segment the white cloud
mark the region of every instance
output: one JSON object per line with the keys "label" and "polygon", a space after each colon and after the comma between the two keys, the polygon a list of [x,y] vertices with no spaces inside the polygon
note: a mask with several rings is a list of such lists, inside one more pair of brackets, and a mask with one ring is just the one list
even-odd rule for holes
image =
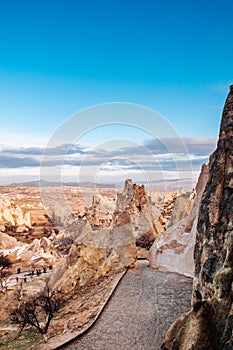
{"label": "white cloud", "polygon": [[[182,143],[174,139],[166,139],[164,143],[159,140],[150,140],[143,144],[130,143],[129,141],[112,143],[110,149],[108,144],[99,147],[87,149],[78,144],[76,145],[60,145],[49,150],[43,165],[43,176],[47,177],[51,180],[55,175],[57,181],[61,169],[62,177],[62,181],[76,181],[80,173],[83,181],[95,181],[112,182],[119,181],[123,178],[130,177],[137,179],[147,178],[151,181],[157,181],[164,178],[171,180],[183,177],[185,170],[189,170],[185,177],[186,178],[192,179],[192,172],[198,172],[202,164],[208,162],[208,158],[210,154],[214,149],[216,144],[216,140],[212,138],[184,138],[184,143],[187,148],[182,149]],[[23,177],[28,178],[39,178],[40,174],[40,162],[43,151],[43,147],[34,145],[32,142],[33,146],[20,145],[20,147],[4,145],[0,152],[0,183],[12,182],[23,181]],[[169,144],[169,149],[174,153],[169,153],[165,143]]]}

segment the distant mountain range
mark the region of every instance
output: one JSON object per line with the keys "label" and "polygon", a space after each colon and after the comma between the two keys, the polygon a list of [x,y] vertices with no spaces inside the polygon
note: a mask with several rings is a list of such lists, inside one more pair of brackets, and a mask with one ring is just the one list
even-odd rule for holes
{"label": "distant mountain range", "polygon": [[56,182],[52,182],[44,180],[34,180],[36,181],[24,182],[16,183],[12,183],[6,186],[19,187],[23,187],[42,186],[72,186],[76,187],[95,188],[115,188],[115,184],[104,184],[88,182],[80,182],[82,183],[74,182],[62,182],[64,183]]}
{"label": "distant mountain range", "polygon": [[[53,187],[68,186],[88,188],[117,188],[116,184],[112,183],[94,183],[86,181],[87,182],[61,182],[63,183],[43,180],[34,180],[36,181],[25,182],[13,183],[6,185],[0,185],[0,187],[21,187],[44,186],[55,186]],[[167,183],[167,191],[169,188],[169,192],[175,190],[179,187],[189,190],[195,186],[195,184],[191,182],[189,178],[184,178],[182,179],[177,178],[173,179],[166,179],[165,181],[162,179],[155,180],[145,184],[147,187],[148,185],[152,188],[157,188],[164,191],[164,184]],[[137,184],[144,184],[140,181],[137,181]]]}

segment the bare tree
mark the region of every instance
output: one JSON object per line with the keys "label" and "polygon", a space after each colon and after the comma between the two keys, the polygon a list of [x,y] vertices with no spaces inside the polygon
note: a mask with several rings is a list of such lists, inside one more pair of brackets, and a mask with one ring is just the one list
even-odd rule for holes
{"label": "bare tree", "polygon": [[23,330],[27,326],[31,326],[36,328],[39,332],[44,337],[45,341],[47,340],[46,336],[49,326],[54,315],[64,303],[66,301],[60,293],[51,292],[48,287],[44,291],[34,296],[30,296],[24,301],[20,302],[16,308],[11,311],[11,321],[19,325],[19,336]]}
{"label": "bare tree", "polygon": [[10,268],[12,264],[10,260],[6,257],[2,255],[0,257],[0,284],[1,290],[5,295],[7,292],[7,281],[10,274],[9,269]]}

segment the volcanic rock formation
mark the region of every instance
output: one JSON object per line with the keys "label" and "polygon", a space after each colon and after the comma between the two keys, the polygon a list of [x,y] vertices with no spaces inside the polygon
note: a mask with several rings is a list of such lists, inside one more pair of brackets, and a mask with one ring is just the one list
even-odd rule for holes
{"label": "volcanic rock formation", "polygon": [[20,242],[14,237],[11,237],[11,236],[5,233],[0,231],[0,252],[5,250],[6,249],[12,249],[16,247],[18,244],[18,246],[22,246],[24,244]]}
{"label": "volcanic rock formation", "polygon": [[131,179],[127,179],[125,182],[125,186],[123,192],[118,194],[117,198],[115,215],[116,219],[121,211],[126,211],[129,215],[134,228],[134,233],[137,245],[141,247],[149,249],[155,239],[160,233],[164,231],[164,227],[162,223],[161,214],[161,210],[158,204],[153,202],[151,197],[147,193],[144,185],[133,184]]}
{"label": "volcanic rock formation", "polygon": [[[203,165],[195,190],[188,198],[181,196],[176,199],[176,203],[174,207],[171,222],[176,222],[175,218],[184,216],[180,221],[171,226],[163,233],[158,236],[150,250],[150,266],[159,270],[179,273],[190,277],[194,277],[194,264],[193,253],[195,242],[197,219],[200,202],[208,177],[208,166]],[[192,209],[189,215],[187,215],[191,207]]]}
{"label": "volcanic rock formation", "polygon": [[195,195],[196,197],[196,192],[194,191],[190,193],[186,193],[182,194],[175,199],[175,202],[173,210],[167,226],[168,228],[174,225],[187,216],[190,215],[193,206]]}
{"label": "volcanic rock formation", "polygon": [[66,292],[70,292],[73,288],[86,285],[104,276],[110,271],[117,272],[123,271],[127,267],[136,267],[137,254],[133,230],[133,226],[127,213],[123,212],[119,217],[115,225],[112,229],[96,228],[95,229],[88,223],[85,224],[80,235],[73,244],[69,253],[57,267],[52,275],[49,283],[51,288],[58,288]]}
{"label": "volcanic rock formation", "polygon": [[[175,198],[186,196],[183,192],[167,196],[156,191],[150,197],[146,192],[144,185],[133,184],[132,179],[126,179],[123,191],[117,194],[116,200],[105,198],[101,196],[94,196],[91,208],[88,209],[86,213],[77,215],[71,215],[59,235],[59,239],[63,240],[65,236],[73,240],[69,253],[61,263],[57,267],[51,277],[50,282],[50,288],[59,288],[68,292],[73,288],[85,285],[103,276],[110,271],[121,271],[127,267],[132,267],[136,266],[137,254],[144,256],[158,235],[164,231],[168,213],[174,205]],[[179,215],[183,215],[188,211],[187,200],[185,197],[185,206],[181,202]],[[137,251],[136,245],[141,249]]]}
{"label": "volcanic rock formation", "polygon": [[12,263],[22,263],[29,266],[33,264],[36,266],[46,266],[52,263],[52,265],[60,260],[60,256],[53,244],[48,238],[44,237],[41,239],[35,239],[29,244],[20,242],[16,238],[9,235],[3,232],[0,232],[0,254],[2,254],[11,260]]}
{"label": "volcanic rock formation", "polygon": [[164,231],[165,221],[163,217],[164,196],[151,197],[146,192],[144,185],[133,184],[132,179],[126,179],[123,191],[117,194],[116,200],[114,199],[110,199],[100,195],[93,196],[92,204],[90,208],[86,208],[86,212],[81,212],[77,215],[71,214],[66,221],[64,225],[60,230],[61,234],[59,238],[69,237],[74,241],[82,232],[87,222],[95,229],[105,228],[110,230],[114,228],[119,218],[123,212],[127,212],[132,226],[133,232],[137,245],[148,249],[151,246],[158,234]]}
{"label": "volcanic rock formation", "polygon": [[87,217],[87,221],[91,223],[94,226],[98,227],[107,228],[111,226],[113,220],[113,216],[116,208],[116,201],[112,199],[108,198],[105,197],[99,194],[93,196],[92,205],[90,209],[88,210],[86,215]]}
{"label": "volcanic rock formation", "polygon": [[25,213],[19,205],[15,205],[15,203],[3,197],[1,198],[0,199],[0,224],[5,225],[15,226],[19,226],[23,225],[27,227],[31,227],[30,214],[31,213]]}
{"label": "volcanic rock formation", "polygon": [[187,350],[191,349],[198,350],[233,350],[233,204],[233,86],[231,86],[230,91],[225,104],[222,117],[219,139],[216,151],[211,155],[209,163],[209,178],[201,201],[198,220],[196,236],[196,242],[194,254],[195,264],[195,273],[193,299],[194,299],[193,308],[190,312],[180,317],[172,326],[168,332],[161,349],[172,350],[176,349],[183,350]]}

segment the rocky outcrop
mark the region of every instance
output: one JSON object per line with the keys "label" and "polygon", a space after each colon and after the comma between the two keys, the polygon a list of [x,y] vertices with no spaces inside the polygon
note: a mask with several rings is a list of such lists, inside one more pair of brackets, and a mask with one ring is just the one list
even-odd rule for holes
{"label": "rocky outcrop", "polygon": [[201,201],[196,234],[196,243],[194,252],[195,266],[195,273],[193,299],[194,299],[192,311],[178,319],[169,330],[161,349],[185,349],[204,350],[208,349],[217,350],[228,350],[233,349],[233,236],[233,122],[233,86],[231,86],[229,94],[226,101],[223,113],[218,144],[215,152],[211,155],[209,163],[209,178]]}
{"label": "rocky outcrop", "polygon": [[[190,202],[190,192],[186,192],[185,190],[181,189],[176,192],[172,193],[167,192],[162,194],[157,188],[150,193],[151,200],[154,205],[160,208],[161,213],[160,220],[162,224],[165,229],[169,226],[171,226],[179,221],[180,219],[188,214],[192,207],[193,201],[192,197]],[[175,213],[174,210],[175,204],[176,206]],[[185,197],[185,200],[181,199]]]}
{"label": "rocky outcrop", "polygon": [[[212,303],[208,301],[197,301],[194,305],[192,310],[183,315],[173,323],[172,327],[170,328],[160,349],[163,350],[218,350],[222,349],[220,346],[220,342],[216,340],[216,335],[220,332],[216,327],[216,323],[218,323],[216,316],[216,306]],[[228,347],[224,349],[230,350],[233,347]]]}
{"label": "rocky outcrop", "polygon": [[29,212],[25,213],[20,206],[15,204],[14,202],[9,200],[9,199],[3,197],[1,198],[0,199],[0,222],[2,225],[19,226],[24,225],[28,227],[31,227],[30,213]]}
{"label": "rocky outcrop", "polygon": [[56,249],[55,249],[53,244],[48,238],[44,237],[41,239],[34,239],[32,243],[26,246],[25,245],[23,250],[22,247],[17,253],[17,257],[20,261],[24,262],[28,265],[36,264],[34,265],[37,266],[44,266],[57,263],[61,258],[59,254]]}
{"label": "rocky outcrop", "polygon": [[132,267],[136,266],[137,256],[137,251],[136,244],[146,248],[152,244],[159,232],[163,231],[163,227],[159,221],[160,210],[152,202],[150,198],[147,194],[143,185],[138,185],[134,184],[128,179],[125,183],[123,191],[117,194],[117,200],[104,198],[103,196],[94,196],[91,207],[84,214],[74,215],[70,216],[61,230],[58,238],[62,241],[65,237],[69,236],[74,242],[71,246],[68,256],[61,262],[52,275],[50,282],[52,288],[55,287],[68,291],[76,287],[83,286],[96,280],[110,272],[118,272],[128,267]]}
{"label": "rocky outcrop", "polygon": [[24,244],[20,242],[14,237],[12,237],[5,233],[0,232],[0,254],[2,254],[11,260],[12,263],[21,263],[30,266],[34,265],[37,266],[46,266],[50,264],[54,264],[58,262],[61,258],[59,254],[55,248],[53,244],[49,239],[45,237],[41,239],[35,239],[29,244]]}
{"label": "rocky outcrop", "polygon": [[117,194],[116,211],[120,211],[120,212],[124,211],[127,207],[137,207],[138,209],[142,209],[148,202],[148,197],[144,185],[141,185],[133,184],[132,179],[127,179],[125,182],[124,188],[122,192]]}
{"label": "rocky outcrop", "polygon": [[12,237],[5,233],[0,231],[0,251],[4,251],[6,249],[12,249],[16,247],[17,245],[20,246],[22,245],[22,243],[17,241],[17,239],[13,237]]}
{"label": "rocky outcrop", "polygon": [[[175,205],[173,211],[178,210],[178,216],[187,212],[188,213],[187,207],[192,208],[190,214],[185,216],[177,223],[171,226],[157,238],[150,250],[149,258],[150,262],[150,266],[159,270],[179,273],[190,277],[194,277],[194,264],[193,253],[195,242],[196,231],[198,211],[200,202],[208,177],[208,166],[203,165],[195,190],[187,199],[184,195],[177,197],[176,201],[180,199],[179,205]],[[176,213],[175,213],[172,220],[177,217]],[[182,204],[184,198],[185,200],[185,205]],[[185,206],[186,210],[182,210]],[[195,200],[194,197],[194,192],[195,194]]]}
{"label": "rocky outcrop", "polygon": [[158,234],[164,231],[164,223],[162,213],[163,202],[164,196],[153,197],[153,199],[147,194],[144,185],[133,184],[132,179],[126,179],[123,191],[117,194],[116,200],[114,199],[110,199],[100,195],[94,196],[91,207],[86,209],[86,211],[75,215],[71,214],[67,219],[64,225],[60,230],[61,234],[63,237],[67,236],[74,240],[81,234],[84,225],[88,223],[95,229],[102,228],[113,229],[123,212],[127,212],[131,222],[135,239],[137,245],[148,249],[151,246]]}
{"label": "rocky outcrop", "polygon": [[86,216],[87,221],[96,227],[108,228],[112,225],[113,217],[116,207],[116,201],[112,199],[108,198],[105,197],[99,194],[93,196],[92,205],[87,211]]}
{"label": "rocky outcrop", "polygon": [[115,215],[117,219],[119,213],[126,211],[129,215],[134,228],[134,235],[136,240],[136,244],[141,247],[149,249],[155,239],[160,233],[164,231],[164,227],[161,220],[161,212],[160,208],[157,204],[153,202],[151,197],[146,193],[145,185],[138,185],[133,183],[131,179],[126,179],[125,184],[123,192],[117,195],[116,210]]}
{"label": "rocky outcrop", "polygon": [[137,254],[132,224],[129,215],[124,211],[119,217],[115,225],[112,229],[95,229],[88,223],[84,225],[82,232],[71,247],[71,249],[68,255],[56,268],[52,275],[49,283],[51,288],[57,288],[62,290],[65,292],[69,292],[74,288],[86,285],[104,276],[109,272],[119,272],[128,267],[136,267]]}
{"label": "rocky outcrop", "polygon": [[100,194],[93,196],[92,207],[98,211],[101,212],[112,214],[115,212],[116,206],[116,202],[114,199],[105,197]]}
{"label": "rocky outcrop", "polygon": [[50,282],[51,288],[60,288],[68,291],[73,288],[85,285],[103,276],[110,271],[120,271],[125,268],[136,266],[137,254],[141,257],[145,257],[150,247],[158,235],[164,230],[168,212],[174,205],[175,198],[185,195],[182,191],[174,195],[168,195],[162,194],[157,191],[153,192],[152,196],[148,195],[144,185],[133,184],[132,179],[126,179],[123,191],[117,194],[117,200],[110,200],[101,196],[94,196],[91,207],[83,214],[71,215],[57,237],[62,242],[68,235],[74,242],[71,246],[68,256],[61,262],[52,275]]}
{"label": "rocky outcrop", "polygon": [[177,197],[175,200],[174,208],[173,208],[171,216],[168,223],[167,227],[170,227],[174,225],[180,221],[183,218],[189,215],[190,215],[193,205],[196,194],[194,190],[191,194],[189,193],[185,193]]}

